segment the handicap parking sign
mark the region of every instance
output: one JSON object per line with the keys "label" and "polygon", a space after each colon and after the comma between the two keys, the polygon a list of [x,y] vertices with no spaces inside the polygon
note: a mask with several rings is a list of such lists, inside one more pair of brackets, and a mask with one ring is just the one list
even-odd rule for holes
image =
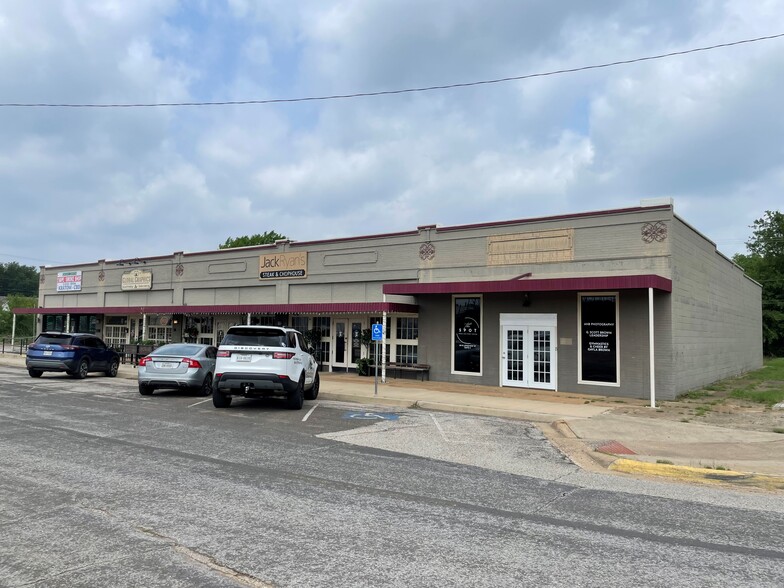
{"label": "handicap parking sign", "polygon": [[372,341],[379,341],[383,339],[383,324],[372,324]]}

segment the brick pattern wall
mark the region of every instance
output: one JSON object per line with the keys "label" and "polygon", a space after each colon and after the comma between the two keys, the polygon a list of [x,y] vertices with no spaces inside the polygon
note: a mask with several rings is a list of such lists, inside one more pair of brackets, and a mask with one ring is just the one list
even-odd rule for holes
{"label": "brick pattern wall", "polygon": [[673,325],[672,345],[675,387],[679,393],[703,386],[720,379],[762,367],[761,287],[745,276],[742,270],[726,258],[716,252],[715,246],[676,217],[671,233],[673,257],[672,321]]}

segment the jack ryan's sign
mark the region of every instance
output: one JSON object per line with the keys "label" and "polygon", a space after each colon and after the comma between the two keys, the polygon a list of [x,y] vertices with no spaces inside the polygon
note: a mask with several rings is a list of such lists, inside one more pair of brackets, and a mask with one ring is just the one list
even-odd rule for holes
{"label": "jack ryan's sign", "polygon": [[300,252],[298,253],[284,253],[261,255],[259,259],[259,280],[302,278],[307,278],[307,252]]}

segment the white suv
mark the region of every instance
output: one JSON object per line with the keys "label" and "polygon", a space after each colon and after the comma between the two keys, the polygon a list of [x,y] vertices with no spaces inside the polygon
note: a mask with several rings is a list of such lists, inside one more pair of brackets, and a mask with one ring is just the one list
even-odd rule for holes
{"label": "white suv", "polygon": [[317,398],[319,390],[318,364],[298,331],[288,328],[268,326],[234,326],[229,328],[218,349],[213,384],[213,405],[218,408],[230,407],[232,396],[254,397],[283,396],[289,408],[297,410],[302,408],[304,399],[313,400]]}

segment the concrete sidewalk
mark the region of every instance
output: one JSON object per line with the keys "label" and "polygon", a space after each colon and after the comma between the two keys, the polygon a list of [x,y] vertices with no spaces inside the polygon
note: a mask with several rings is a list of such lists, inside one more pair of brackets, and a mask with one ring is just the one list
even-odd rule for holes
{"label": "concrete sidewalk", "polygon": [[[582,468],[595,470],[608,469],[633,475],[660,476],[692,482],[721,483],[759,487],[776,491],[784,490],[784,435],[623,415],[615,413],[620,399],[571,393],[417,381],[409,379],[389,379],[387,383],[378,382],[377,393],[374,376],[362,377],[352,373],[322,373],[319,399],[323,399],[399,408],[415,408],[527,420],[536,422],[548,438]],[[0,354],[0,365],[24,368],[24,355]],[[125,363],[119,368],[118,377],[136,380],[136,368]]]}

